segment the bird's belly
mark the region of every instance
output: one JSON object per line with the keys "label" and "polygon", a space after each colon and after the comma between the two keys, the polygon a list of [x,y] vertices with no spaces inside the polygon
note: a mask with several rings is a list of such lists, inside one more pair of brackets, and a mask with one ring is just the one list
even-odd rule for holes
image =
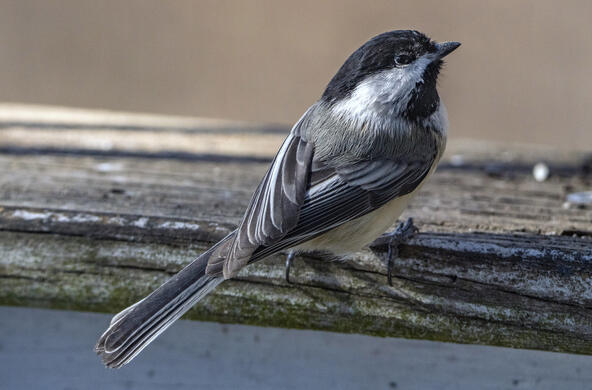
{"label": "bird's belly", "polygon": [[300,245],[294,249],[306,251],[320,250],[327,251],[337,254],[341,254],[359,250],[366,245],[370,243],[385,232],[395,223],[417,191],[410,193],[392,200],[378,209],[374,211],[344,224],[322,235]]}
{"label": "bird's belly", "polygon": [[424,179],[415,190],[403,196],[393,199],[378,209],[351,221],[345,223],[313,239],[301,244],[294,248],[295,250],[310,251],[327,251],[339,255],[357,251],[373,241],[384,233],[395,223],[412,199],[427,181],[436,169],[437,161],[436,161]]}

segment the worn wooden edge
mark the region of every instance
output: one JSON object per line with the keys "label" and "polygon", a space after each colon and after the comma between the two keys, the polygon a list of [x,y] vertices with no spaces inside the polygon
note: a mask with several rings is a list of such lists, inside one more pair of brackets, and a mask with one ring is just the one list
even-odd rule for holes
{"label": "worn wooden edge", "polygon": [[[198,118],[50,106],[7,103],[0,103],[0,152],[4,154],[83,154],[99,156],[157,158],[176,158],[192,160],[199,160],[201,155],[235,157],[256,157],[267,161],[273,157],[290,128],[292,124],[267,124],[209,118]],[[532,144],[512,144],[482,140],[452,138],[448,143],[443,163],[456,169],[472,169],[478,160],[477,169],[484,169],[493,175],[503,172],[519,170],[531,171],[534,163],[541,161],[553,165],[554,173],[577,170],[592,174],[592,155],[589,148],[583,147],[578,150],[557,148],[553,146]]]}
{"label": "worn wooden edge", "polygon": [[[0,154],[0,206],[30,206],[50,209],[99,210],[115,213],[126,213],[130,210],[138,214],[188,217],[235,224],[239,221],[255,187],[268,166],[268,162],[255,161],[251,156],[248,161],[226,156],[214,160],[182,161],[151,155],[151,159],[90,156],[86,154],[59,156],[44,154],[38,155],[32,154],[19,156]],[[589,205],[570,203],[570,194],[588,190],[592,176],[576,174],[576,168],[564,170],[560,175],[551,170],[551,177],[543,182],[537,182],[528,171],[528,165],[509,165],[502,170],[492,170],[484,161],[460,166],[448,166],[444,162],[406,210],[405,214],[429,225],[429,230],[442,231],[528,232],[542,234],[573,234],[592,237],[592,209]]]}
{"label": "worn wooden edge", "polygon": [[[392,288],[386,284],[384,258],[387,243],[379,239],[372,248],[334,263],[314,255],[298,256],[292,271],[293,285],[285,283],[282,253],[246,268],[236,280],[228,281],[187,314],[187,318],[269,326],[328,330],[592,354],[592,250],[588,220],[590,210],[563,209],[562,199],[570,192],[586,186],[592,174],[592,160],[588,151],[561,151],[548,147],[457,141],[449,143],[448,152],[434,179],[449,192],[462,183],[462,191],[412,210],[420,217],[420,233],[400,247]],[[0,105],[0,152],[5,163],[6,185],[14,180],[0,206],[0,304],[116,312],[143,297],[202,251],[234,228],[230,216],[222,223],[208,211],[199,218],[183,217],[164,201],[153,206],[167,208],[157,215],[141,214],[143,198],[133,199],[136,203],[96,195],[109,182],[75,181],[74,185],[93,185],[90,192],[70,189],[81,198],[63,199],[70,204],[62,208],[53,198],[50,206],[22,199],[28,189],[38,189],[35,182],[44,178],[43,174],[28,176],[27,169],[39,169],[49,155],[91,160],[102,175],[112,168],[104,159],[175,161],[178,170],[184,161],[227,162],[226,169],[245,163],[257,167],[271,158],[288,128],[205,120],[37,107]],[[524,180],[538,161],[548,165],[551,177],[544,189]],[[447,221],[439,212],[440,207],[457,220],[480,216],[478,222],[461,226]],[[49,191],[36,194],[59,198],[64,192],[59,183]],[[243,201],[242,192],[236,192],[232,201],[224,204],[234,209]],[[494,197],[476,190],[490,184],[498,193]],[[497,201],[502,210],[484,209],[484,204]],[[31,156],[41,159],[25,168],[22,164]],[[474,232],[494,223],[498,223],[485,233]],[[436,196],[429,185],[422,192]],[[201,191],[202,203],[212,197]],[[19,171],[11,176],[10,167],[19,167]],[[176,192],[179,202],[190,202]],[[520,187],[515,199],[507,199]],[[226,178],[236,184],[244,181]]]}
{"label": "worn wooden edge", "polygon": [[[186,315],[189,319],[308,329],[317,329],[385,336],[402,337],[592,354],[592,249],[590,240],[573,237],[466,233],[462,235],[421,232],[399,248],[393,288],[386,283],[384,260],[385,242],[378,239],[371,251],[355,254],[341,262],[330,262],[314,256],[299,256],[294,263],[291,286],[284,281],[284,256],[280,254],[245,268],[236,280],[227,281]],[[37,210],[30,208],[4,207],[0,213],[0,252],[6,255],[0,262],[0,304],[105,312],[115,313],[146,295],[233,227],[186,219],[58,210]]]}
{"label": "worn wooden edge", "polygon": [[165,130],[174,132],[212,130],[223,132],[230,129],[237,131],[255,131],[260,132],[265,129],[272,129],[278,127],[274,125],[216,118],[194,117],[127,112],[113,110],[78,108],[59,106],[27,104],[19,103],[0,102],[0,122],[2,128],[19,126],[50,129],[85,129],[89,130],[104,129],[112,129],[129,130],[140,129]]}

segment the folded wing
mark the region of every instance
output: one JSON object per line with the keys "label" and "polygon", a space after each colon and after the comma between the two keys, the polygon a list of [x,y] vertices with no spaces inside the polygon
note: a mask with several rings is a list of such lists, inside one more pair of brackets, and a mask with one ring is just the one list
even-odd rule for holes
{"label": "folded wing", "polygon": [[421,159],[409,153],[391,158],[375,158],[368,160],[361,160],[333,167],[314,157],[314,145],[303,136],[309,123],[306,113],[286,139],[268,171],[256,190],[233,240],[212,256],[207,269],[208,274],[217,275],[223,274],[225,278],[233,277],[247,264],[284,249],[294,246],[321,235],[331,229],[377,209],[393,199],[411,192],[423,181],[436,160],[436,149],[430,154],[421,153]]}

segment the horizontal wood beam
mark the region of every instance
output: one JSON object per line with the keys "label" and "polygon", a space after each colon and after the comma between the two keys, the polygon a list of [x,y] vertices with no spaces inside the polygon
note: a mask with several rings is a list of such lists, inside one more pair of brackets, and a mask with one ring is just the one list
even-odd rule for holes
{"label": "horizontal wood beam", "polygon": [[[297,257],[292,269],[290,285],[284,281],[284,254],[279,254],[245,268],[236,280],[227,281],[187,314],[187,318],[259,325],[328,330],[592,354],[592,209],[585,204],[568,204],[567,195],[590,188],[586,154],[540,151],[535,147],[482,150],[482,142],[453,146],[438,172],[404,216],[413,216],[421,232],[400,247],[392,287],[386,283],[385,242],[378,240],[371,248],[337,262],[313,255]],[[236,226],[251,192],[268,165],[263,161],[213,161],[92,155],[90,147],[68,155],[49,153],[22,155],[1,152],[2,147],[38,148],[26,140],[3,138],[3,132],[15,125],[7,120],[2,127],[0,106],[0,304],[115,312],[143,297]],[[537,161],[546,161],[553,173],[542,183],[533,179],[530,168]],[[46,126],[57,146],[65,118],[53,126]],[[245,136],[255,143],[259,134],[245,130]],[[173,138],[177,127],[167,122]]]}

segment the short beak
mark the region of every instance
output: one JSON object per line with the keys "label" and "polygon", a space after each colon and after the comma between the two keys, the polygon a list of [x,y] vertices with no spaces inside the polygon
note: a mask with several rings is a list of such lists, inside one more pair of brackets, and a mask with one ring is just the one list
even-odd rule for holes
{"label": "short beak", "polygon": [[460,46],[462,44],[459,42],[445,42],[441,43],[436,43],[438,58],[442,58],[446,56],[452,52]]}

